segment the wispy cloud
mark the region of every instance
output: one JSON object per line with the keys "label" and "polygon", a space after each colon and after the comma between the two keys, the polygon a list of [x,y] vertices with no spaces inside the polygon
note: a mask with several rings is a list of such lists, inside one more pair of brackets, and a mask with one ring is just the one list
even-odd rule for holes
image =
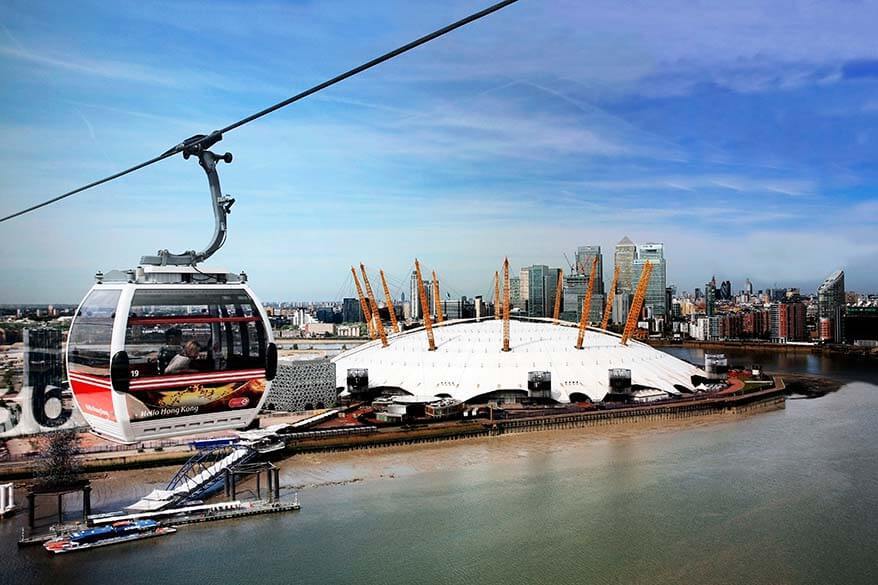
{"label": "wispy cloud", "polygon": [[190,69],[173,66],[156,67],[133,61],[108,58],[92,58],[67,51],[36,50],[24,48],[19,42],[14,45],[0,45],[0,58],[26,65],[33,65],[58,71],[121,82],[127,82],[171,89],[194,88],[210,88],[238,92],[258,92],[262,94],[278,95],[290,91],[282,85],[267,84],[256,80],[238,80],[217,72],[221,67]]}
{"label": "wispy cloud", "polygon": [[134,63],[107,59],[95,60],[48,54],[43,54],[27,50],[21,47],[0,46],[0,55],[24,63],[54,68],[80,74],[90,75],[112,79],[174,87],[179,85],[178,80],[155,69]]}

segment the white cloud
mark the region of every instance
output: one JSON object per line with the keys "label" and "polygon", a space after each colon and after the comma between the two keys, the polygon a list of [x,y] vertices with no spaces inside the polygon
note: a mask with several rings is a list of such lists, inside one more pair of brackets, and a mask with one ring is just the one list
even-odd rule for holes
{"label": "white cloud", "polygon": [[160,71],[138,64],[108,59],[90,59],[78,57],[73,57],[68,54],[63,56],[33,52],[18,47],[0,46],[0,55],[22,62],[64,70],[75,73],[128,81],[174,87],[179,85],[179,79],[168,75]]}

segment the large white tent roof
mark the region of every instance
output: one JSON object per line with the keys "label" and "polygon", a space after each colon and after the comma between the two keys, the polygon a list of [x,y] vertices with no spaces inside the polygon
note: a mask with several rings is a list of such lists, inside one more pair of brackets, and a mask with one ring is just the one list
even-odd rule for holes
{"label": "large white tent roof", "polygon": [[502,352],[502,321],[493,319],[449,321],[433,328],[437,349],[429,352],[426,331],[422,328],[388,336],[389,346],[385,348],[376,340],[342,353],[334,358],[338,387],[345,387],[348,368],[368,369],[369,386],[397,388],[416,396],[445,395],[464,401],[497,390],[526,390],[530,371],[551,371],[551,396],[561,402],[568,402],[572,393],[586,394],[592,401],[601,401],[609,389],[609,368],[625,368],[631,370],[633,384],[660,389],[678,395],[677,385],[692,388],[691,375],[705,375],[702,370],[643,343],[631,340],[626,347],[621,345],[619,336],[599,329],[590,329],[586,332],[583,350],[575,349],[578,331],[575,324],[567,323],[556,325],[549,320],[513,320],[510,324],[510,352]]}

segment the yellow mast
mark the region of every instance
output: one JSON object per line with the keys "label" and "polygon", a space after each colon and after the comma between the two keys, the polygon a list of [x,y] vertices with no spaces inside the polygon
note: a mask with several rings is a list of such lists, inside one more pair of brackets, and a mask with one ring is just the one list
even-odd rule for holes
{"label": "yellow mast", "polygon": [[628,315],[621,341],[621,345],[627,345],[628,340],[635,331],[640,314],[642,310],[645,295],[652,270],[652,264],[647,260],[643,267],[640,279]]}
{"label": "yellow mast", "polygon": [[415,263],[419,297],[424,318],[424,324],[428,340],[429,347],[429,351],[435,351],[436,347],[432,329],[432,325],[429,308],[427,304],[427,298],[419,263],[416,258]]}
{"label": "yellow mast", "polygon": [[579,327],[576,349],[583,349],[584,336],[588,323],[591,301],[596,273],[597,261],[598,257],[596,255],[593,261],[585,298],[583,299],[583,303]]}
{"label": "yellow mast", "polygon": [[385,300],[390,316],[391,326],[394,333],[399,333],[399,328],[397,319],[390,292],[388,287],[383,269],[380,269],[380,275],[385,295]]}
{"label": "yellow mast", "polygon": [[382,347],[387,347],[388,345],[386,334],[380,315],[378,306],[363,263],[361,263],[360,266],[367,294],[371,305],[372,317],[374,320],[374,326],[382,342]]}
{"label": "yellow mast", "polygon": [[355,268],[352,265],[351,270],[363,314],[364,320],[366,321],[368,333],[371,339],[375,338],[369,306],[364,295],[357,276]]}
{"label": "yellow mast", "polygon": [[494,286],[494,319],[500,319],[501,317],[500,299],[499,278],[499,271],[495,271]]}
{"label": "yellow mast", "polygon": [[563,269],[560,269],[558,275],[556,290],[554,310],[553,318],[554,324],[559,324],[560,309],[562,297],[563,281]]}
{"label": "yellow mast", "polygon": [[504,284],[503,307],[503,346],[502,351],[506,352],[510,352],[510,342],[509,338],[510,334],[510,327],[509,323],[510,313],[510,295],[509,272],[509,268],[508,257],[504,261]]}
{"label": "yellow mast", "polygon": [[438,278],[435,271],[432,271],[433,281],[433,290],[434,304],[436,309],[437,323],[441,323],[444,321],[444,317],[441,306],[441,297]]}

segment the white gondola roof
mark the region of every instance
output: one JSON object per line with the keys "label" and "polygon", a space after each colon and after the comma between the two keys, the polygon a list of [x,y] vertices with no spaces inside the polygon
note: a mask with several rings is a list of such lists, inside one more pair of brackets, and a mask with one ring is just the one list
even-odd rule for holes
{"label": "white gondola roof", "polygon": [[619,335],[592,328],[586,332],[583,350],[575,349],[578,331],[576,324],[566,323],[555,325],[549,320],[513,320],[510,324],[510,352],[502,352],[502,321],[493,319],[448,321],[433,328],[437,349],[429,352],[426,331],[422,328],[388,336],[389,346],[385,348],[376,340],[335,356],[337,387],[345,387],[348,368],[364,368],[368,370],[369,386],[399,388],[413,395],[444,395],[463,401],[497,390],[527,390],[528,373],[532,371],[551,371],[551,397],[561,402],[568,402],[572,393],[583,393],[595,402],[604,398],[609,389],[608,369],[613,368],[631,369],[632,384],[661,389],[672,394],[680,394],[676,386],[692,387],[691,375],[705,375],[701,369],[640,342],[630,340],[627,346],[621,345]]}

